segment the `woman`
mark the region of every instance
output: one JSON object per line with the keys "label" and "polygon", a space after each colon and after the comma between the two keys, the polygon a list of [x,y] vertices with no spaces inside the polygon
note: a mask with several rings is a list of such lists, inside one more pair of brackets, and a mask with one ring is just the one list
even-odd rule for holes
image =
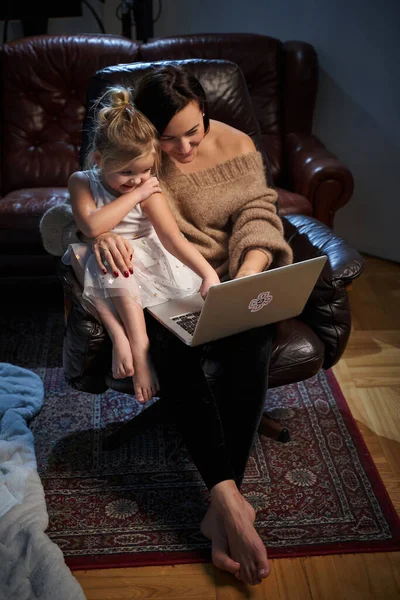
{"label": "woman", "polygon": [[[169,66],[153,70],[143,77],[135,94],[134,104],[157,128],[163,153],[162,178],[161,185],[181,231],[209,262],[221,278],[237,278],[265,270],[273,263],[278,266],[290,263],[292,259],[291,251],[283,237],[283,228],[275,209],[276,193],[266,185],[261,155],[247,135],[221,122],[209,119],[204,91],[197,79],[180,67]],[[212,559],[215,566],[232,573],[246,583],[257,584],[269,574],[267,552],[254,527],[255,511],[239,492],[252,444],[263,412],[267,388],[268,367],[271,349],[272,327],[261,327],[197,348],[188,348],[147,314],[147,325],[152,355],[159,378],[163,399],[175,413],[181,432],[196,465],[210,491],[211,502],[207,513],[201,524],[201,530],[212,542]],[[113,234],[105,234],[96,239],[94,249],[101,269],[106,258],[111,270],[130,271],[130,252],[124,240]]]}

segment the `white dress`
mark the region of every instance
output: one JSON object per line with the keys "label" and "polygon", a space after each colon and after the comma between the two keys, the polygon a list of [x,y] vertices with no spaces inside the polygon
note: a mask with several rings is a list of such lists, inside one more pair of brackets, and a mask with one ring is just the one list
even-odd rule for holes
{"label": "white dress", "polygon": [[[128,239],[133,249],[133,258],[132,263],[134,274],[126,278],[120,272],[118,278],[109,272],[105,275],[99,267],[90,245],[85,243],[71,244],[61,260],[66,264],[71,264],[71,254],[72,252],[84,272],[84,286],[83,297],[96,306],[96,300],[110,298],[117,296],[130,296],[144,307],[155,305],[170,299],[181,298],[195,293],[199,290],[201,283],[200,277],[169,253],[162,245],[151,223],[143,213],[139,203],[112,231]],[[115,197],[104,187],[99,178],[98,172],[94,169],[84,172],[89,180],[91,192],[97,207],[101,207],[114,201]]]}

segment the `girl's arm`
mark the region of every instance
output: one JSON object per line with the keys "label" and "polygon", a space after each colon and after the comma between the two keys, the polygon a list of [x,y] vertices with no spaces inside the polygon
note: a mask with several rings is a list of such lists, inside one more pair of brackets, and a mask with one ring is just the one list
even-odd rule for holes
{"label": "girl's arm", "polygon": [[104,233],[108,232],[118,225],[133,208],[140,202],[155,192],[160,191],[158,181],[154,176],[130,192],[123,194],[110,203],[102,207],[96,207],[90,188],[89,180],[83,172],[76,172],[69,177],[68,186],[73,215],[79,230],[88,238],[95,238]]}
{"label": "girl's arm", "polygon": [[161,242],[166,249],[203,279],[203,285],[200,290],[203,296],[205,296],[210,286],[219,283],[219,278],[215,271],[194,246],[183,237],[172,214],[166,199],[162,194],[156,193],[142,203],[142,209],[153,225]]}

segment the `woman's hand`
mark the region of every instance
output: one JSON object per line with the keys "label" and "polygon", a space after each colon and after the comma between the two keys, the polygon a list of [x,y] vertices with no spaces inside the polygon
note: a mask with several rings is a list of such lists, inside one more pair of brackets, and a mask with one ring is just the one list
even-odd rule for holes
{"label": "woman's hand", "polygon": [[259,273],[266,270],[272,260],[272,254],[256,249],[249,249],[244,258],[243,262],[238,271],[234,279],[237,279],[242,277]]}
{"label": "woman's hand", "polygon": [[202,284],[200,288],[200,293],[204,300],[210,288],[210,287],[214,285],[220,284],[220,280],[216,272],[213,270],[210,274],[203,278]]}
{"label": "woman's hand", "polygon": [[106,275],[108,266],[115,277],[119,276],[119,270],[125,277],[129,277],[129,273],[133,274],[133,270],[131,261],[133,254],[132,247],[127,239],[115,233],[108,232],[100,235],[92,240],[92,248],[99,266]]}
{"label": "woman's hand", "polygon": [[236,279],[250,275],[256,274],[260,272],[262,272],[255,269],[245,268],[240,268],[236,275],[234,279]]}

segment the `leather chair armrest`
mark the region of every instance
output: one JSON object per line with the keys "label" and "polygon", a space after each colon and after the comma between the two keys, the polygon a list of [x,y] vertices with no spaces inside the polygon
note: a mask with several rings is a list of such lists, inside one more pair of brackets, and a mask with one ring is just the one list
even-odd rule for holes
{"label": "leather chair armrest", "polygon": [[288,133],[285,138],[285,148],[287,160],[289,186],[292,191],[308,198],[313,206],[314,214],[317,219],[331,227],[333,226],[335,212],[349,201],[353,193],[354,187],[353,177],[349,169],[318,140],[315,136],[301,133]]}
{"label": "leather chair armrest", "polygon": [[66,380],[70,386],[81,391],[98,394],[102,393],[108,389],[106,378],[110,369],[111,359],[111,342],[94,308],[87,304],[82,297],[82,289],[71,268],[64,265],[60,261],[58,267],[58,274],[61,280],[66,297],[71,300],[71,307],[68,316],[63,345],[63,367]]}
{"label": "leather chair armrest", "polygon": [[336,287],[344,287],[348,285],[362,273],[364,266],[364,262],[358,251],[350,246],[344,239],[338,236],[327,226],[312,217],[301,215],[287,215],[283,220],[285,231],[285,237],[289,242],[294,252],[295,262],[323,254],[328,255],[331,271],[331,284]]}
{"label": "leather chair armrest", "polygon": [[349,283],[360,275],[363,269],[363,261],[359,253],[348,245],[345,241],[334,234],[329,228],[313,218],[300,215],[294,215],[283,218],[285,236],[293,250],[295,262],[322,255],[327,255],[328,260],[300,317],[318,336],[325,345],[325,354],[323,366],[326,369],[334,365],[341,357],[347,344],[351,328],[351,312],[346,287]]}

